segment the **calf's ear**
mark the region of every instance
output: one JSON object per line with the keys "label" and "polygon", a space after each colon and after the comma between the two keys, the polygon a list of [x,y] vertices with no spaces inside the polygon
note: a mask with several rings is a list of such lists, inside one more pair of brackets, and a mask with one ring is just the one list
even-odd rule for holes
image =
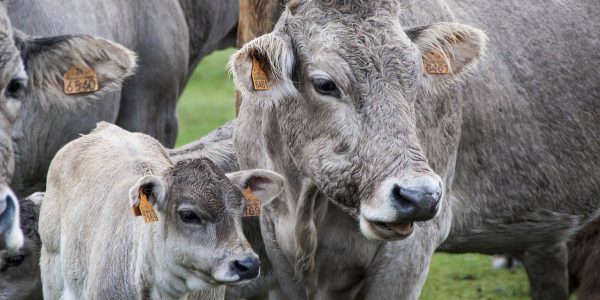
{"label": "calf's ear", "polygon": [[279,195],[283,191],[284,178],[280,175],[274,172],[260,169],[252,169],[254,170],[249,170],[227,173],[226,175],[233,183],[235,185],[242,190],[249,188],[256,197],[259,198],[264,205]]}
{"label": "calf's ear", "polygon": [[147,199],[157,210],[161,211],[164,209],[166,202],[166,185],[162,179],[156,176],[152,175],[146,175],[138,180],[130,189],[129,192],[130,202],[132,207],[139,207],[141,198],[143,193],[147,198]]}
{"label": "calf's ear", "polygon": [[406,30],[407,35],[417,47],[422,55],[424,79],[424,88],[431,92],[444,87],[460,79],[462,75],[467,73],[478,61],[484,53],[487,37],[483,31],[472,26],[455,23],[442,22],[426,26],[417,27]]}
{"label": "calf's ear", "polygon": [[242,100],[254,101],[258,104],[263,105],[271,105],[286,95],[292,93],[296,92],[292,79],[293,71],[295,63],[295,58],[289,42],[285,38],[274,33],[270,33],[259,37],[249,42],[232,56],[229,63],[229,68],[234,76],[234,80],[237,89],[241,92]]}
{"label": "calf's ear", "polygon": [[[125,79],[133,74],[136,64],[136,55],[126,48],[116,43],[100,38],[83,35],[36,38],[30,38],[21,33],[17,32],[15,38],[17,46],[20,50],[29,79],[28,90],[43,104],[70,106],[87,104],[86,102],[108,92],[120,89]],[[98,87],[97,91],[74,94],[65,93],[64,80],[65,73],[74,66],[86,68],[96,73]]]}

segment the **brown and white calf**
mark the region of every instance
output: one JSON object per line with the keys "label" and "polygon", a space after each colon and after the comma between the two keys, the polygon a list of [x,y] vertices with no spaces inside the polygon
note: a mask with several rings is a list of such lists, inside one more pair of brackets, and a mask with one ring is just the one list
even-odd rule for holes
{"label": "brown and white calf", "polygon": [[[41,207],[39,231],[42,242],[41,267],[44,297],[50,299],[87,299],[178,299],[194,291],[211,289],[220,285],[244,283],[259,276],[260,262],[243,235],[241,219],[245,203],[242,189],[250,191],[261,200],[268,201],[282,191],[283,179],[275,173],[262,170],[243,171],[224,175],[205,158],[183,160],[173,163],[160,143],[147,135],[128,132],[114,125],[102,123],[93,132],[68,144],[58,152],[50,167],[46,195]],[[143,209],[146,196],[159,221],[146,224],[143,220],[132,215],[132,207]]]}

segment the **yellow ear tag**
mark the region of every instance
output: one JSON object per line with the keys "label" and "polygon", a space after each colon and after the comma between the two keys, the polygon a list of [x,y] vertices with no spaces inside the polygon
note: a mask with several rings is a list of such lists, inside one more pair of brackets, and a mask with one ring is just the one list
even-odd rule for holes
{"label": "yellow ear tag", "polygon": [[63,75],[64,83],[63,89],[65,94],[76,94],[83,93],[94,92],[99,90],[99,86],[96,72],[91,68],[85,65],[74,65]]}
{"label": "yellow ear tag", "polygon": [[435,52],[427,52],[423,57],[425,72],[429,74],[433,74],[437,75],[448,74],[453,73],[449,65],[447,60],[439,53]]}
{"label": "yellow ear tag", "polygon": [[268,79],[266,74],[262,68],[256,57],[253,56],[252,59],[252,75],[251,73],[254,89],[257,90],[269,90]]}
{"label": "yellow ear tag", "polygon": [[147,200],[147,196],[142,192],[140,192],[140,201],[139,206],[135,207],[133,207],[133,211],[135,216],[143,216],[144,222],[147,223],[157,222],[158,221],[158,217],[156,213],[152,204]]}
{"label": "yellow ear tag", "polygon": [[243,191],[244,197],[245,197],[247,201],[247,205],[245,210],[243,214],[243,217],[248,217],[259,216],[261,212],[261,206],[260,199],[259,199],[254,195],[249,187]]}

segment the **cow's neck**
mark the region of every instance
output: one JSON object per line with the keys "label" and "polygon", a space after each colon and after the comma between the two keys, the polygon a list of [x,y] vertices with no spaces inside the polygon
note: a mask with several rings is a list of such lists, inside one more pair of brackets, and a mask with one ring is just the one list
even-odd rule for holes
{"label": "cow's neck", "polygon": [[237,27],[238,6],[237,1],[225,0],[218,1],[210,0],[178,0],[180,4],[188,26],[190,51],[189,68],[190,73],[204,56],[217,49],[235,46]]}

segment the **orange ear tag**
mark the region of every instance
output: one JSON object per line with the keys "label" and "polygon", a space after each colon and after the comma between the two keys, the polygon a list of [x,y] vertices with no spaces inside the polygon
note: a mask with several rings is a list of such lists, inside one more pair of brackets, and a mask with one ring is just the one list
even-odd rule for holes
{"label": "orange ear tag", "polygon": [[243,214],[243,217],[248,217],[259,216],[261,212],[261,206],[260,199],[257,198],[252,192],[250,188],[246,188],[243,192],[244,196],[245,197],[247,201],[247,205],[245,210]]}
{"label": "orange ear tag", "polygon": [[158,221],[158,217],[156,213],[152,204],[147,200],[147,196],[142,192],[140,194],[140,201],[139,206],[135,207],[133,207],[133,211],[135,216],[143,216],[144,222],[147,223],[157,222]]}
{"label": "orange ear tag", "polygon": [[268,79],[266,73],[265,73],[257,59],[253,56],[252,59],[252,75],[251,73],[254,89],[257,90],[269,90]]}
{"label": "orange ear tag", "polygon": [[63,90],[65,94],[75,94],[92,92],[99,91],[99,86],[96,71],[89,67],[84,65],[73,65],[63,76],[64,81]]}
{"label": "orange ear tag", "polygon": [[453,73],[449,65],[447,60],[440,54],[436,52],[427,52],[423,57],[425,72],[429,74],[440,75]]}

